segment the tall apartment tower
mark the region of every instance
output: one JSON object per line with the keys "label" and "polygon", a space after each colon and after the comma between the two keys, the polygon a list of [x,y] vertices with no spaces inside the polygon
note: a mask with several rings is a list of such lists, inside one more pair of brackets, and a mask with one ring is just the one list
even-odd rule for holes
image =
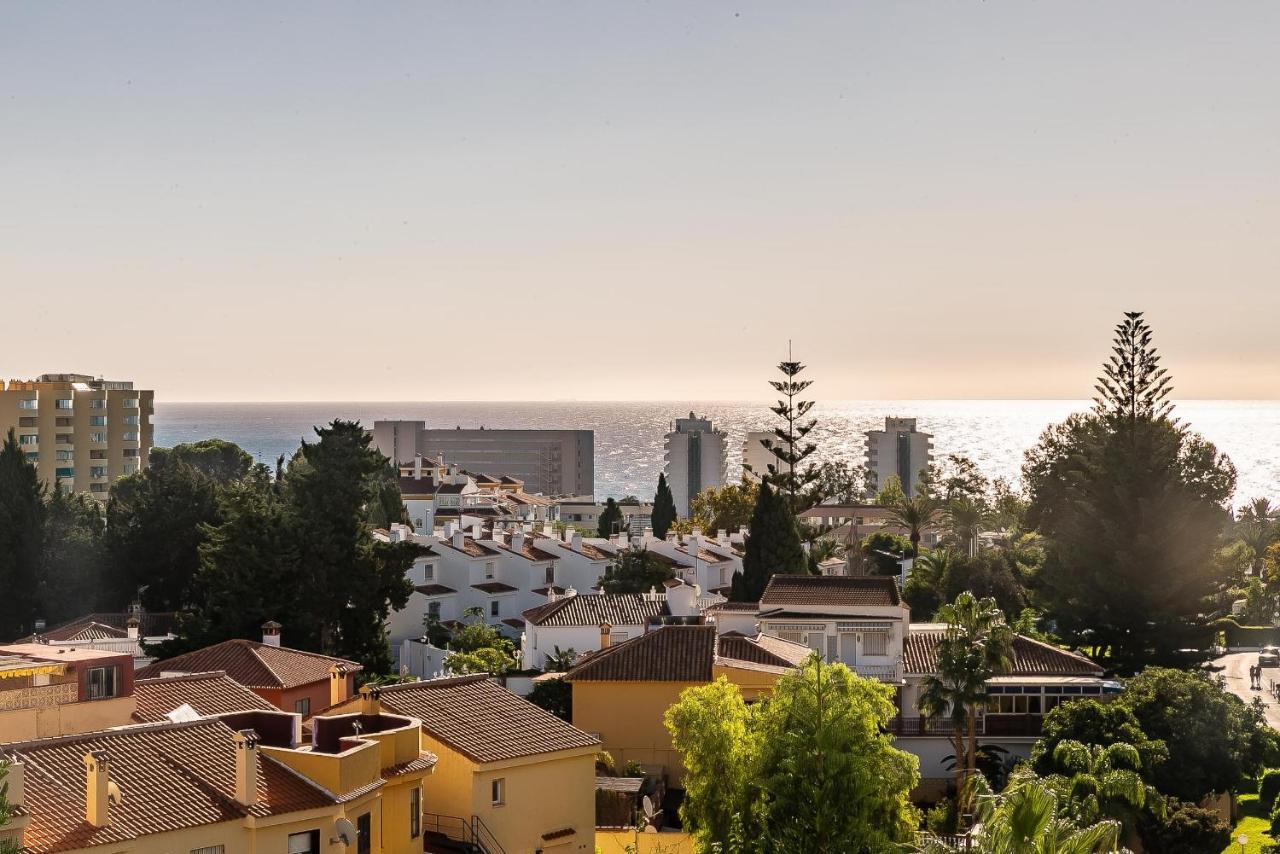
{"label": "tall apartment tower", "polygon": [[10,380],[0,388],[0,430],[5,436],[12,428],[28,460],[36,465],[42,480],[65,490],[86,493],[105,500],[112,480],[145,468],[153,440],[153,391],[135,390],[132,382],[108,381],[81,374],[44,374],[34,380]]}
{"label": "tall apartment tower", "polygon": [[454,464],[470,472],[498,476],[507,475],[523,480],[527,492],[548,495],[594,495],[594,432],[589,430],[453,429],[428,428],[424,421],[375,421],[372,433],[378,451],[399,464],[412,464],[418,455],[429,461],[442,457],[445,464]]}
{"label": "tall apartment tower", "polygon": [[665,472],[678,514],[688,518],[691,499],[704,489],[723,486],[726,479],[726,434],[715,429],[709,419],[699,418],[691,412],[688,418],[676,419],[672,431],[665,435]]}
{"label": "tall apartment tower", "polygon": [[748,431],[745,437],[742,449],[743,476],[758,483],[769,474],[769,466],[773,466],[778,472],[789,472],[789,466],[781,461],[769,450],[764,447],[762,441],[768,439],[776,445],[780,444],[775,434],[771,431]]}
{"label": "tall apartment tower", "polygon": [[890,476],[897,475],[908,498],[914,497],[919,489],[921,472],[932,462],[932,435],[918,431],[916,418],[886,417],[884,430],[866,431],[866,461],[868,472],[875,476],[875,484],[868,483],[869,490],[881,488]]}

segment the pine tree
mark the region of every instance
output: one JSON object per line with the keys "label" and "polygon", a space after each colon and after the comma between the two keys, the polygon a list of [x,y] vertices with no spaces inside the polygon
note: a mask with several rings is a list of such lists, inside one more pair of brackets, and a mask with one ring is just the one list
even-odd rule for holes
{"label": "pine tree", "polygon": [[761,483],[746,542],[742,571],[733,575],[730,598],[734,601],[758,601],[773,574],[805,574],[809,571],[795,519],[785,496],[776,493],[765,480]]}
{"label": "pine tree", "polygon": [[599,516],[597,533],[599,537],[607,538],[614,534],[625,531],[624,518],[620,506],[614,498],[608,497],[605,508]]}
{"label": "pine tree", "polygon": [[10,429],[0,451],[0,592],[0,638],[11,639],[32,632],[38,609],[37,593],[44,533],[44,489],[34,465],[28,463],[14,431]]}
{"label": "pine tree", "polygon": [[660,539],[665,539],[668,532],[677,519],[677,513],[672,492],[665,477],[665,473],[660,473],[651,516],[651,525],[655,536]]}
{"label": "pine tree", "polygon": [[101,504],[84,494],[70,494],[56,489],[49,495],[46,505],[39,592],[40,614],[52,626],[90,612],[118,607],[119,603],[104,598],[103,574],[105,570],[102,546],[104,520]]}
{"label": "pine tree", "polygon": [[798,513],[817,502],[816,491],[821,474],[815,463],[806,461],[818,449],[814,443],[807,441],[807,437],[816,426],[817,420],[806,417],[815,405],[813,401],[796,400],[797,396],[811,385],[810,380],[797,380],[798,375],[806,368],[800,362],[788,360],[777,365],[785,379],[769,382],[781,397],[770,410],[785,423],[774,429],[774,438],[761,440],[762,446],[774,456],[775,462],[768,465],[768,479],[779,493],[785,494],[793,512]]}

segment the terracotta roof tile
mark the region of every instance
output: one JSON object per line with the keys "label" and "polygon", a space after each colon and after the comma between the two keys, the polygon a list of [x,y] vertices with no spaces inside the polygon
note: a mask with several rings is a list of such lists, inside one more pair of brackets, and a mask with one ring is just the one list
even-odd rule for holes
{"label": "terracotta roof tile", "polygon": [[711,625],[686,626],[674,625],[659,628],[594,653],[569,670],[565,677],[568,681],[657,681],[708,682],[712,678],[716,644],[716,627]]}
{"label": "terracotta roof tile", "polygon": [[471,585],[471,587],[486,593],[493,594],[515,592],[518,588],[502,582],[491,581]]}
{"label": "terracotta roof tile", "polygon": [[349,673],[363,669],[361,665],[352,661],[240,639],[233,639],[172,658],[155,662],[137,671],[137,678],[158,677],[167,672],[207,672],[220,669],[237,682],[251,688],[292,688],[328,680],[331,667],[336,665]]}
{"label": "terracotta roof tile", "polygon": [[[27,642],[37,637],[51,641],[84,640],[109,637],[127,637],[127,621],[133,615],[128,612],[97,612],[84,615],[23,639],[19,642]],[[143,612],[140,616],[140,635],[145,636],[162,636],[171,633],[175,627],[175,615],[170,612]]]}
{"label": "terracotta roof tile", "polygon": [[138,679],[134,681],[134,695],[138,704],[132,719],[141,722],[165,722],[166,714],[184,704],[191,706],[199,715],[208,716],[234,712],[255,710],[276,711],[275,707],[221,671],[156,678]]}
{"label": "terracotta roof tile", "polygon": [[[188,723],[142,725],[101,732],[6,745],[3,752],[24,762],[25,803],[31,819],[24,836],[27,849],[34,854],[46,854],[95,846],[116,846],[138,837],[241,819],[247,815],[263,817],[325,807],[335,803],[331,795],[259,754],[258,803],[246,808],[235,801],[235,761],[232,730],[217,718]],[[124,795],[120,802],[108,805],[109,825],[99,828],[85,822],[85,753],[99,751],[108,755],[110,777]]]}
{"label": "terracotta roof tile", "polygon": [[[1061,676],[1102,675],[1103,671],[1096,663],[1082,656],[1018,634],[1013,643],[1011,667],[1001,675],[1018,676]],[[904,669],[906,673],[925,674],[936,672],[936,648],[945,633],[945,628],[929,623],[927,628],[913,625],[907,638],[904,651]]]}
{"label": "terracotta roof tile", "polygon": [[900,604],[896,578],[886,576],[823,576],[801,575],[773,575],[760,599],[762,610],[767,606],[794,605],[836,605],[891,606]]}
{"label": "terracotta roof tile", "polygon": [[667,615],[671,612],[665,600],[649,601],[644,594],[579,594],[541,605],[525,611],[523,615],[530,623],[541,626],[581,626],[598,627],[603,621],[615,626],[624,625],[645,625],[651,617]]}
{"label": "terracotta roof tile", "polygon": [[[477,542],[472,538],[464,536],[462,549],[458,549],[454,547],[450,538],[446,538],[439,540],[439,545],[448,547],[462,552],[471,557],[478,557],[495,556],[501,554],[498,550],[486,545]],[[436,515],[440,515],[438,511]]]}
{"label": "terracotta roof tile", "polygon": [[381,690],[381,705],[393,713],[420,718],[424,732],[477,763],[493,762],[562,750],[597,747],[599,740],[505,689],[483,674],[384,686]]}

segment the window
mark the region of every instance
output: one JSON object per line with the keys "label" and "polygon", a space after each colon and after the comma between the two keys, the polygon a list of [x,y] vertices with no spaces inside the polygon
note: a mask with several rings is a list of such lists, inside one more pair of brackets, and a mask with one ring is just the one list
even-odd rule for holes
{"label": "window", "polygon": [[74,467],[58,467],[55,471],[56,478],[75,478],[75,471]]}
{"label": "window", "polygon": [[92,466],[90,469],[90,478],[105,478],[107,475],[107,468],[104,466]]}
{"label": "window", "polygon": [[55,420],[55,427],[73,427],[73,419],[69,417],[57,417]]}
{"label": "window", "polygon": [[441,610],[441,603],[438,601],[433,601],[428,604],[428,615],[429,619],[439,622]]}
{"label": "window", "polygon": [[[122,450],[122,456],[125,458],[134,458],[139,456],[138,449],[127,448]],[[101,441],[105,441],[105,435],[106,434],[96,434],[104,437]]]}
{"label": "window", "polygon": [[94,398],[89,400],[89,409],[101,409],[105,408],[105,400],[101,398]]}
{"label": "window", "polygon": [[426,563],[424,566],[424,576],[427,581],[434,581],[435,577],[435,567],[434,563]]}
{"label": "window", "polygon": [[38,444],[38,434],[21,434],[19,438],[19,443],[22,445],[31,445]]}
{"label": "window", "polygon": [[505,778],[500,778],[491,781],[491,803],[496,806],[505,805]]}
{"label": "window", "polygon": [[888,654],[888,633],[884,632],[869,632],[863,634],[863,639],[862,652],[867,655],[875,655],[879,656]]}
{"label": "window", "polygon": [[320,854],[320,832],[319,829],[291,834],[288,837],[288,854]]}
{"label": "window", "polygon": [[38,427],[38,418],[29,416],[24,416],[19,418],[19,427]]}
{"label": "window", "polygon": [[418,788],[412,788],[409,793],[409,804],[410,838],[417,838],[421,832],[421,790]]}
{"label": "window", "polygon": [[191,849],[190,854],[225,854],[225,846],[221,844],[220,844]]}
{"label": "window", "polygon": [[495,566],[494,562],[490,561],[486,562],[485,569],[485,575],[486,579],[493,579],[495,571]]}
{"label": "window", "polygon": [[123,417],[123,423],[126,425],[137,426],[139,423],[139,416],[135,415],[128,415]]}
{"label": "window", "polygon": [[58,461],[72,461],[74,458],[74,451],[68,450],[57,450],[55,453],[55,459]]}
{"label": "window", "polygon": [[554,564],[553,564],[546,567],[545,572],[545,584],[550,585],[554,584]]}
{"label": "window", "polygon": [[90,452],[90,460],[103,460],[107,459],[107,451],[100,449],[92,449]]}
{"label": "window", "polygon": [[34,398],[30,398],[28,399],[22,399],[18,401],[18,409],[33,410],[38,408],[38,400]]}
{"label": "window", "polygon": [[122,473],[125,475],[130,475],[136,473],[139,469],[136,463],[131,464],[127,463],[123,465]]}
{"label": "window", "polygon": [[139,406],[139,399],[125,399],[122,403],[122,407],[126,409],[137,409]]}
{"label": "window", "polygon": [[356,824],[357,826],[357,854],[371,854],[371,813],[366,813],[358,817]]}
{"label": "window", "polygon": [[299,714],[306,716],[310,714],[310,698],[305,698],[305,697],[295,701],[294,706],[294,711]]}
{"label": "window", "polygon": [[26,460],[29,462],[34,463],[38,462],[39,458],[39,452],[26,452]]}
{"label": "window", "polygon": [[93,493],[104,493],[108,491],[108,485],[104,483],[92,483],[89,490]]}
{"label": "window", "polygon": [[494,617],[498,617],[500,613],[500,604],[498,600],[492,600],[490,606],[490,614]]}
{"label": "window", "polygon": [[89,418],[90,426],[100,427],[108,425],[106,416],[98,415],[94,415]]}
{"label": "window", "polygon": [[56,434],[55,439],[57,444],[65,444],[69,445],[74,444],[74,436],[71,434]]}
{"label": "window", "polygon": [[138,432],[123,432],[122,437],[123,441],[127,441],[131,442],[138,441]]}
{"label": "window", "polygon": [[91,432],[89,436],[90,443],[100,443],[98,444],[106,443],[107,439],[107,434],[104,432]]}
{"label": "window", "polygon": [[59,410],[71,410],[73,407],[73,399],[57,399],[55,402],[55,408]]}
{"label": "window", "polygon": [[806,637],[806,633],[793,631],[781,631],[777,633],[781,639],[798,644],[807,645]]}
{"label": "window", "polygon": [[611,645],[626,641],[629,637],[629,633],[624,632],[610,631],[610,641]]}
{"label": "window", "polygon": [[112,698],[117,696],[117,666],[91,668],[88,672],[88,693],[91,700]]}

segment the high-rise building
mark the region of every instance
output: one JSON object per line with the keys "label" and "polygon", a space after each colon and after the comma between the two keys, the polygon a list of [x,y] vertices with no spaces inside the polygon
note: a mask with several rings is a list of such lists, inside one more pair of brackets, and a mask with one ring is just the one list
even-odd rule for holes
{"label": "high-rise building", "polygon": [[665,472],[678,514],[682,517],[688,517],[692,498],[705,489],[724,485],[726,478],[726,434],[715,429],[709,419],[699,418],[691,412],[688,418],[676,419],[672,431],[665,435]]}
{"label": "high-rise building", "polygon": [[135,390],[132,382],[110,381],[79,374],[44,374],[34,380],[11,380],[0,389],[0,433],[13,429],[28,460],[36,465],[40,476],[49,485],[106,499],[112,480],[145,468],[153,440],[152,418],[154,391]]}
{"label": "high-rise building", "polygon": [[868,483],[868,490],[882,488],[890,476],[897,476],[907,497],[914,497],[919,488],[921,472],[932,462],[932,435],[917,431],[917,419],[886,417],[884,430],[866,431],[866,461],[868,473],[874,476],[875,483]]}
{"label": "high-rise building", "polygon": [[588,430],[453,429],[428,428],[424,421],[375,421],[373,429],[374,443],[380,452],[399,464],[413,464],[418,455],[429,461],[443,458],[443,463],[456,465],[470,473],[513,477],[524,481],[525,492],[549,495],[594,495],[594,432]]}
{"label": "high-rise building", "polygon": [[742,449],[743,476],[757,482],[769,475],[769,466],[773,466],[776,471],[786,473],[790,467],[784,463],[770,450],[765,448],[761,441],[770,440],[776,446],[780,445],[775,433],[771,431],[748,431],[745,437]]}

